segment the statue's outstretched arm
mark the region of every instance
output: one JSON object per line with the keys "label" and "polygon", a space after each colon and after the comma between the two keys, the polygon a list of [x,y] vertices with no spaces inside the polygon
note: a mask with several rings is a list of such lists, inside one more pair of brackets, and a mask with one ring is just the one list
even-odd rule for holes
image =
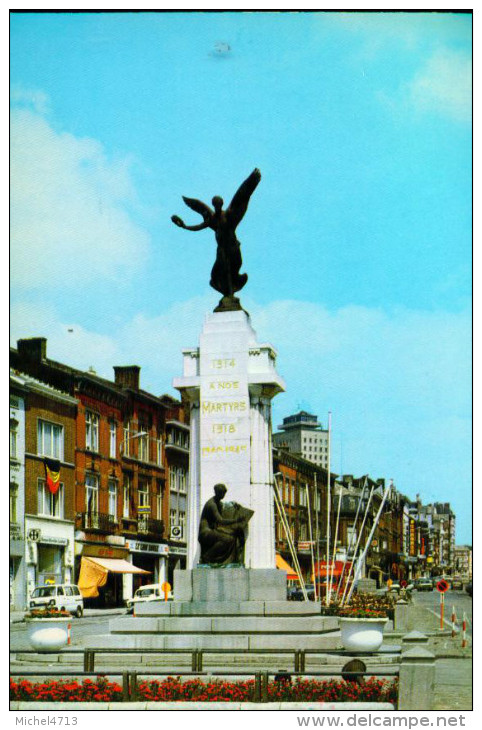
{"label": "statue's outstretched arm", "polygon": [[256,168],[250,175],[241,185],[235,194],[227,210],[227,214],[234,226],[237,226],[242,219],[246,212],[250,198],[255,189],[260,182],[261,176],[260,170]]}
{"label": "statue's outstretched arm", "polygon": [[196,231],[204,229],[210,226],[206,221],[200,224],[189,226],[184,223],[180,217],[173,215],[171,219],[177,226],[190,231]]}

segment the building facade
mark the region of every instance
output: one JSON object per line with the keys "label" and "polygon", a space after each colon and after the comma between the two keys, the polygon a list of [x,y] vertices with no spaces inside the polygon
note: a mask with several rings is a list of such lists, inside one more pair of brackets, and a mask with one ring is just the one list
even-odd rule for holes
{"label": "building facade", "polygon": [[25,533],[25,406],[27,391],[24,380],[10,371],[10,396],[9,445],[10,476],[9,487],[9,568],[10,606],[12,610],[23,610],[26,604]]}
{"label": "building facade", "polygon": [[[11,349],[11,363],[35,376],[48,387],[67,394],[75,408],[72,437],[73,449],[70,463],[73,478],[71,519],[75,526],[75,546],[72,550],[74,568],[72,581],[78,582],[84,558],[107,567],[107,581],[89,601],[91,605],[123,605],[141,583],[164,582],[169,575],[170,548],[177,565],[184,558],[186,547],[182,526],[185,515],[185,490],[187,482],[189,430],[181,403],[170,396],[154,396],[140,388],[140,368],[136,366],[114,367],[115,382],[98,377],[93,371],[83,372],[48,359],[45,338],[18,341],[18,349]],[[171,519],[170,492],[175,494],[175,518]],[[173,529],[171,537],[167,525],[181,526],[181,532]],[[140,569],[146,573],[133,572]]]}

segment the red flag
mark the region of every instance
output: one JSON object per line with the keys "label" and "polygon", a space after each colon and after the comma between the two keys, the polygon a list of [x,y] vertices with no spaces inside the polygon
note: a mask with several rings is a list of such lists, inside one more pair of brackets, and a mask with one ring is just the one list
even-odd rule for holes
{"label": "red flag", "polygon": [[59,488],[60,484],[60,460],[45,459],[44,463],[46,476],[46,483],[49,490],[52,494],[56,494]]}

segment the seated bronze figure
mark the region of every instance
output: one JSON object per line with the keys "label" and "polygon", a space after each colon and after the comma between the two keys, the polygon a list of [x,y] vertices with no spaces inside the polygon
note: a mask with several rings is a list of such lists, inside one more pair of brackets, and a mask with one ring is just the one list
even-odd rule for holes
{"label": "seated bronze figure", "polygon": [[254,512],[234,502],[222,503],[222,501],[227,491],[225,484],[217,484],[214,488],[215,495],[207,501],[203,508],[201,515],[198,538],[201,548],[200,564],[215,567],[244,565],[244,549],[246,538],[245,532],[248,523]]}

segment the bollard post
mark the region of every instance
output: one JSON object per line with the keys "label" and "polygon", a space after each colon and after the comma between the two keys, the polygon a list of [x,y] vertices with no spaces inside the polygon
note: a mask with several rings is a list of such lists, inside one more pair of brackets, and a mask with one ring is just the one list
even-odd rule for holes
{"label": "bollard post", "polygon": [[462,634],[462,648],[466,648],[467,646],[466,633],[466,614],[467,613],[463,612]]}
{"label": "bollard post", "polygon": [[452,631],[451,635],[453,639],[456,635],[456,616],[455,607],[453,604],[452,609],[451,621],[452,623]]}
{"label": "bollard post", "polygon": [[444,630],[444,599],[445,595],[442,591],[440,594],[440,630]]}
{"label": "bollard post", "polygon": [[128,671],[124,671],[123,673],[122,671],[122,701],[125,702],[129,702],[130,697],[129,686],[129,673]]}
{"label": "bollard post", "polygon": [[408,602],[400,598],[395,604],[394,613],[394,630],[398,632],[405,632],[409,630],[408,611]]}
{"label": "bollard post", "polygon": [[399,674],[399,685],[398,710],[420,710],[427,711],[433,709],[434,697],[435,669],[435,655],[420,646],[416,646],[402,653]]}
{"label": "bollard post", "polygon": [[68,623],[67,632],[67,637],[68,635],[67,641],[67,645],[71,645],[71,623]]}

